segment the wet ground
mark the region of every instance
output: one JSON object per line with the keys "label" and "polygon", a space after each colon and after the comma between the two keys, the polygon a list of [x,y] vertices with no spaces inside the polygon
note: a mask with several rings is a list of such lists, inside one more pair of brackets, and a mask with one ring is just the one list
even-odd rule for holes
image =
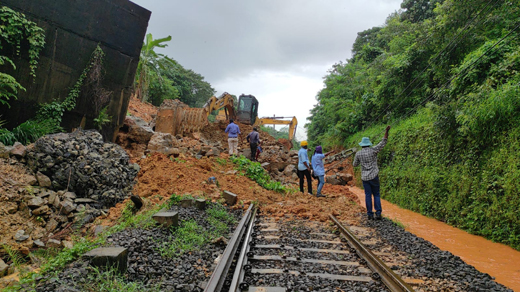
{"label": "wet ground", "polygon": [[[481,272],[487,273],[496,279],[496,282],[500,283],[516,291],[520,291],[520,252],[502,244],[492,242],[482,237],[473,235],[436,220],[405,209],[403,209],[382,199],[383,216],[398,221],[404,225],[406,230],[432,243],[441,249],[450,252],[464,260],[466,263],[471,265]],[[356,187],[350,187],[350,191],[358,196],[364,207],[364,191]]]}

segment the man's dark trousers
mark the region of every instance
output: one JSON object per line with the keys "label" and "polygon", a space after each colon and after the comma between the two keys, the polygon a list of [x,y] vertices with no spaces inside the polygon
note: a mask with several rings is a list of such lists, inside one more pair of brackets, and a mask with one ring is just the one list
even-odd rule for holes
{"label": "man's dark trousers", "polygon": [[256,161],[256,155],[258,144],[256,143],[250,143],[251,157],[251,161]]}
{"label": "man's dark trousers", "polygon": [[307,169],[306,169],[302,171],[298,170],[297,173],[299,178],[300,186],[300,190],[303,194],[304,190],[304,177],[308,178],[307,179],[308,189],[308,193],[311,194],[312,194],[312,184],[310,171]]}
{"label": "man's dark trousers", "polygon": [[367,213],[369,216],[373,216],[372,205],[372,194],[374,197],[374,206],[376,211],[376,215],[380,215],[382,211],[380,195],[380,185],[378,176],[377,175],[374,179],[367,181],[362,181],[365,192],[365,201],[366,205]]}

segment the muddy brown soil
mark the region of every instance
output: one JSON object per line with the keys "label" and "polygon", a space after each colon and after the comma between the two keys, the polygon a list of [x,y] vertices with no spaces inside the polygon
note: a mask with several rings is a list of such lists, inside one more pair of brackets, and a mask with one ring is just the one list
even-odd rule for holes
{"label": "muddy brown soil", "polygon": [[[255,182],[236,171],[227,154],[222,154],[217,158],[202,158],[182,157],[171,159],[162,154],[157,153],[138,162],[141,167],[138,177],[138,181],[133,192],[155,204],[164,202],[173,194],[207,198],[213,201],[218,201],[223,191],[230,191],[238,196],[238,202],[235,208],[247,209],[252,202],[257,202],[263,211],[278,219],[295,217],[324,222],[328,220],[328,215],[333,214],[345,221],[358,221],[356,215],[362,211],[358,197],[349,191],[349,186],[336,186],[326,184],[323,191],[327,198],[317,198],[308,194],[293,191],[287,194],[283,194],[263,189]],[[117,219],[125,203],[122,203],[111,209],[107,219],[112,220]],[[218,183],[209,183],[208,178],[215,177]],[[104,225],[111,224],[105,220]],[[314,181],[314,189],[316,189],[316,181]]]}
{"label": "muddy brown soil", "polygon": [[34,237],[41,238],[45,233],[42,221],[38,221],[36,217],[31,216],[28,209],[24,205],[26,204],[24,198],[37,183],[35,177],[28,168],[21,164],[10,164],[7,159],[0,159],[0,244],[7,244],[15,249],[24,251],[27,254],[30,247],[31,249],[33,244],[32,240],[27,240],[22,243],[16,242],[13,237],[17,231],[22,229],[29,233],[34,233]]}

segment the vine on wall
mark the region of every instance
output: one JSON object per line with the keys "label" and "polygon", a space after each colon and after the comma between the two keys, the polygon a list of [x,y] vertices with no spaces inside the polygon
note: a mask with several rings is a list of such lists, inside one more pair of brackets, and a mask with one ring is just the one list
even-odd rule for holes
{"label": "vine on wall", "polygon": [[[45,44],[45,33],[43,29],[37,26],[37,24],[27,19],[24,14],[15,11],[3,5],[0,9],[0,52],[10,49],[14,52],[15,57],[21,57],[22,45],[24,42],[28,42],[28,50],[30,73],[32,77],[36,76],[36,69],[38,65],[39,55]],[[26,90],[13,76],[0,71],[0,104],[5,104],[9,106],[8,102],[11,98],[16,99],[18,90]],[[0,65],[10,64],[15,69],[17,68],[9,56],[0,55]]]}

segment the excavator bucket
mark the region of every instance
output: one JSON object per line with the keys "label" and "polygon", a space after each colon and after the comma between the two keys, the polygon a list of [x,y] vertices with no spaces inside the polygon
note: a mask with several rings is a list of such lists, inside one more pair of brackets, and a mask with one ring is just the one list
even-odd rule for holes
{"label": "excavator bucket", "polygon": [[159,109],[156,120],[155,131],[172,134],[174,136],[178,134],[183,135],[185,134],[199,131],[208,124],[206,108],[191,108],[178,100],[165,100]]}

